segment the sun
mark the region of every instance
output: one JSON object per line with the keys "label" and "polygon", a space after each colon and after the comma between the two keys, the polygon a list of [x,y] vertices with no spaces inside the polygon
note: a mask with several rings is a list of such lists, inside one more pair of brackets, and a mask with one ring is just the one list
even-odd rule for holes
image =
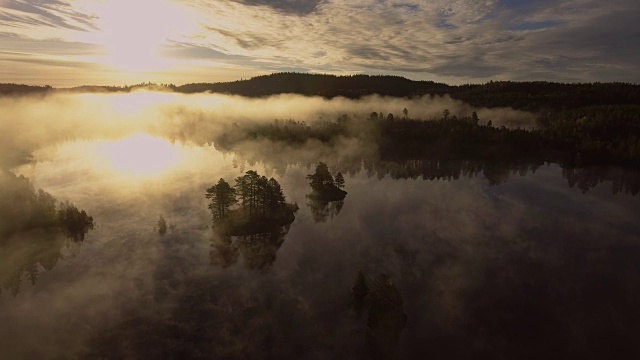
{"label": "sun", "polygon": [[145,134],[136,134],[126,138],[111,142],[106,142],[101,145],[98,152],[105,157],[110,168],[115,171],[124,174],[147,177],[152,177],[160,175],[168,170],[178,163],[180,157],[177,147],[163,139]]}
{"label": "sun", "polygon": [[185,8],[177,3],[170,0],[110,0],[94,2],[90,9],[96,16],[96,25],[99,30],[91,34],[92,42],[103,47],[106,53],[101,62],[124,71],[146,71],[166,68],[171,65],[169,60],[160,55],[161,49],[171,38],[179,38],[189,31],[190,26]]}

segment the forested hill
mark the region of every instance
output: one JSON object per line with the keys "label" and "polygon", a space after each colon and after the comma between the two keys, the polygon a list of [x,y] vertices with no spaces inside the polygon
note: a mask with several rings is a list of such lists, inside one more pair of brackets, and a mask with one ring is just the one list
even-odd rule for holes
{"label": "forested hill", "polygon": [[24,94],[41,93],[45,93],[54,89],[50,86],[35,86],[25,85],[10,83],[2,83],[0,86],[0,95],[17,94]]}
{"label": "forested hill", "polygon": [[[508,107],[535,112],[547,110],[565,110],[589,107],[616,105],[640,105],[640,85],[625,83],[585,83],[571,84],[547,82],[519,82],[503,81],[455,86],[431,81],[414,81],[399,76],[371,75],[359,75],[343,76],[295,73],[277,73],[238,81],[219,83],[197,83],[178,86],[173,85],[146,83],[128,86],[84,86],[68,89],[59,89],[63,91],[90,92],[128,92],[140,89],[147,89],[157,91],[174,91],[182,93],[197,93],[209,91],[217,93],[232,94],[253,97],[259,97],[287,93],[330,98],[341,96],[349,98],[359,98],[363,96],[374,94],[397,97],[412,97],[430,94],[435,95],[448,95],[476,107]],[[52,87],[46,86],[41,87],[11,84],[0,84],[0,94],[30,93],[51,91]]]}
{"label": "forested hill", "polygon": [[372,94],[399,97],[411,97],[429,94],[442,95],[448,94],[452,97],[478,107],[510,107],[532,111],[539,111],[545,109],[562,109],[592,106],[640,104],[640,85],[624,83],[593,83],[569,84],[546,82],[516,82],[504,81],[482,84],[453,86],[431,81],[413,81],[402,77],[392,76],[376,76],[362,75],[342,76],[294,73],[277,73],[234,82],[189,84],[175,87],[176,92],[191,93],[209,91],[255,97],[286,93],[290,93],[331,98],[338,96],[357,98]]}
{"label": "forested hill", "polygon": [[284,93],[292,93],[313,96],[320,96],[330,98],[340,96],[351,98],[358,98],[366,95],[375,94],[402,97],[418,95],[429,93],[445,93],[452,87],[448,85],[431,81],[413,81],[399,76],[375,76],[361,75],[343,76],[296,73],[279,73],[268,75],[260,76],[245,80],[223,83],[211,83],[189,84],[177,87],[177,91],[189,93],[208,91],[229,93],[247,96],[265,96]]}

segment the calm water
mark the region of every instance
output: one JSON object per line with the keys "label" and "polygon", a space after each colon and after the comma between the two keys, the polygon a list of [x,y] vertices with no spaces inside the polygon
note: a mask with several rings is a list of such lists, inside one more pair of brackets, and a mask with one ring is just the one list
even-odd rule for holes
{"label": "calm water", "polygon": [[[74,142],[41,152],[37,163],[13,169],[61,200],[69,200],[93,216],[97,225],[82,242],[71,242],[34,232],[15,235],[0,247],[2,292],[0,296],[0,359],[41,358],[291,358],[318,359],[343,358],[408,358],[475,359],[485,357],[508,359],[535,358],[622,358],[623,354],[639,355],[640,320],[640,197],[625,193],[630,175],[596,174],[590,177],[570,176],[557,165],[496,169],[467,164],[450,171],[441,170],[448,164],[370,164],[359,160],[348,164],[331,159],[316,159],[345,172],[347,196],[343,203],[313,204],[304,196],[311,191],[304,176],[312,172],[311,164],[290,164],[285,160],[247,163],[232,154],[224,155],[212,147],[191,147],[142,136],[116,142]],[[249,237],[220,238],[212,232],[204,191],[222,177],[231,182],[250,168],[279,180],[289,201],[300,205],[295,221],[278,233]],[[359,270],[364,274],[370,290],[384,273],[392,302],[378,319],[367,300],[359,318],[350,293]],[[159,235],[155,225],[162,214],[170,228],[164,236]],[[132,150],[143,144],[150,153],[137,155]],[[421,176],[427,166],[440,176]]]}

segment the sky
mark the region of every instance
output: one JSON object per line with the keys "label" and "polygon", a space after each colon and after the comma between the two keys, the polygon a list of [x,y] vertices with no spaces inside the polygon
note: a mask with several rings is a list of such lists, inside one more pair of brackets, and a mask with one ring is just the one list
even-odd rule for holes
{"label": "sky", "polygon": [[274,72],[302,72],[344,75],[357,73],[398,75],[417,80],[432,80],[451,84],[482,83],[491,80],[542,80],[568,82],[616,81],[640,83],[640,0],[430,0],[426,1],[396,0],[122,0],[0,0],[0,82],[6,82],[61,87],[81,85],[120,85],[147,82],[182,84],[196,82],[231,81]]}

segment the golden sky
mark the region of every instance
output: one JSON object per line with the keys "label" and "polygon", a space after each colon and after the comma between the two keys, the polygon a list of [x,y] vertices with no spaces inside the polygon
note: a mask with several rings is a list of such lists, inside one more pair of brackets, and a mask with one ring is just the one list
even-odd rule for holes
{"label": "golden sky", "polygon": [[445,0],[411,1],[376,0],[222,0],[0,0],[0,81],[55,86],[129,84],[141,82],[174,83],[229,81],[272,72],[291,71],[342,74],[360,73],[401,75],[414,79],[426,79],[451,83],[483,82],[491,80],[622,81],[640,82],[640,38],[640,3],[636,0],[593,1],[589,0]]}

